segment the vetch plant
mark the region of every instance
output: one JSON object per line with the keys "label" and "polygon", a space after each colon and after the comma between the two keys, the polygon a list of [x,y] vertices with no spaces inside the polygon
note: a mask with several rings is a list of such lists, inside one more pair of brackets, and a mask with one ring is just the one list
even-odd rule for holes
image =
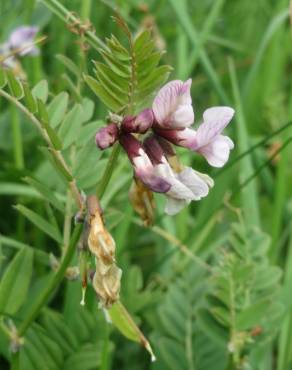
{"label": "vetch plant", "polygon": [[[233,139],[237,130],[243,130],[243,113],[239,103],[231,103],[214,74],[203,49],[205,34],[194,43],[215,88],[222,101],[203,112],[202,118],[195,116],[193,100],[208,107],[197,94],[196,75],[179,71],[163,64],[163,51],[157,47],[151,31],[144,29],[134,33],[120,15],[113,16],[118,37],[114,34],[102,41],[86,17],[87,1],[82,2],[82,20],[56,0],[40,0],[67,24],[63,34],[73,32],[80,49],[80,55],[70,49],[67,56],[58,54],[53,67],[62,71],[32,86],[13,67],[24,55],[38,55],[35,26],[22,26],[11,33],[0,52],[0,82],[1,110],[6,110],[5,100],[19,111],[24,127],[29,120],[40,136],[23,155],[24,162],[13,176],[21,176],[21,184],[7,184],[17,193],[15,210],[21,218],[17,222],[17,236],[0,235],[0,254],[2,245],[20,250],[0,261],[5,267],[0,283],[0,351],[14,369],[32,370],[36,368],[88,370],[95,369],[110,370],[112,358],[116,367],[123,363],[128,370],[142,366],[139,347],[132,347],[115,333],[114,327],[130,340],[138,343],[149,352],[152,360],[159,359],[150,369],[169,370],[245,370],[252,367],[261,370],[256,363],[262,348],[274,338],[283,312],[280,291],[281,270],[269,258],[270,239],[257,225],[249,225],[237,208],[238,222],[231,224],[234,213],[219,210],[223,203],[232,209],[225,194],[229,187],[217,180],[217,176],[267,142],[274,134],[250,147],[245,146],[240,155],[227,163],[235,143],[224,133],[234,116],[241,125],[230,125]],[[263,166],[238,183],[231,177],[225,180],[227,185],[236,184],[232,197],[251,181]],[[190,21],[182,24],[195,41]],[[180,18],[184,9],[170,1]],[[140,326],[149,334],[155,355],[148,340],[140,330]],[[198,171],[199,165],[211,170],[209,174]],[[42,157],[41,161],[33,156],[39,151]],[[232,83],[236,87],[236,77],[233,70]],[[198,207],[188,207],[192,202],[198,202]]]}

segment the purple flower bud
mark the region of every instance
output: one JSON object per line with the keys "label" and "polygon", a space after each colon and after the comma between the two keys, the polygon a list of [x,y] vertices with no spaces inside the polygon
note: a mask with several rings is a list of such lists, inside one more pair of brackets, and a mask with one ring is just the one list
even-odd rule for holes
{"label": "purple flower bud", "polygon": [[117,141],[119,134],[119,130],[117,125],[113,123],[107,126],[100,128],[96,134],[95,141],[96,139],[96,145],[102,150],[103,150],[111,146]]}
{"label": "purple flower bud", "polygon": [[154,117],[152,109],[148,108],[141,112],[136,116],[129,116],[125,117],[122,123],[121,127],[124,132],[131,133],[140,133],[142,134],[146,132],[152,125],[154,121]]}
{"label": "purple flower bud", "polygon": [[165,158],[164,156],[164,152],[162,148],[157,140],[154,135],[151,135],[146,138],[143,143],[144,149],[145,147],[146,152],[154,165],[156,165],[164,162]]}

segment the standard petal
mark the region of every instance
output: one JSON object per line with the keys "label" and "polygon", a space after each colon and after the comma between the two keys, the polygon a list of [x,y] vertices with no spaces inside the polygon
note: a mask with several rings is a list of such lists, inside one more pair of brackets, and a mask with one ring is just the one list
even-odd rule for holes
{"label": "standard petal", "polygon": [[[191,105],[192,103],[190,92],[191,80],[184,82],[179,80],[175,80],[166,84],[158,93],[154,100],[152,107],[155,118],[158,125],[165,128],[177,128],[189,126],[193,122],[194,118],[193,110]],[[178,109],[180,112],[186,119],[185,123],[180,116],[174,115]]]}
{"label": "standard petal", "polygon": [[175,199],[171,197],[167,197],[167,200],[165,208],[165,213],[171,216],[172,216],[178,213],[179,212],[186,206],[190,203],[190,200]]}
{"label": "standard petal", "polygon": [[218,135],[213,141],[198,150],[199,153],[203,155],[211,166],[218,167],[222,167],[228,161],[230,150],[234,148],[234,145],[232,141],[229,137],[221,135]]}
{"label": "standard petal", "polygon": [[171,117],[171,127],[174,128],[184,128],[189,126],[193,124],[194,120],[194,113],[193,109],[191,105],[185,105],[179,105],[178,107]]}
{"label": "standard petal", "polygon": [[197,139],[196,137],[197,142],[195,150],[210,143],[214,138],[222,132],[222,131],[228,124],[231,120],[234,114],[234,110],[229,107],[214,107],[206,110],[203,115],[203,123],[199,127],[197,131]]}

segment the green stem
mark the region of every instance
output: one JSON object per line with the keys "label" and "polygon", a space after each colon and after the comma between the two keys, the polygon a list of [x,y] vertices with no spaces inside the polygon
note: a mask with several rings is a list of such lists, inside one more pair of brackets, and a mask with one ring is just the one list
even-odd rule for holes
{"label": "green stem", "polygon": [[84,21],[89,19],[90,18],[90,14],[91,10],[92,0],[83,0],[81,4],[81,7],[80,11],[81,17]]}
{"label": "green stem", "polygon": [[19,370],[20,366],[19,365],[19,352],[14,353],[11,357],[11,366],[10,370]]}
{"label": "green stem", "polygon": [[45,129],[42,127],[42,123],[20,102],[12,96],[8,94],[4,89],[0,89],[0,96],[4,97],[8,101],[20,110],[37,128],[49,147],[50,151],[58,165],[58,168],[62,168],[66,172],[68,176],[68,185],[69,185],[77,205],[79,209],[83,210],[83,200],[81,195],[77,187],[76,182],[71,173],[70,169],[61,152],[61,151],[54,149],[54,145],[51,140]]}
{"label": "green stem", "polygon": [[18,330],[19,337],[23,336],[30,325],[35,319],[38,315],[43,306],[45,305],[53,292],[58,286],[62,280],[68,266],[72,258],[81,234],[82,230],[82,225],[78,224],[75,228],[68,246],[57,271],[52,277],[51,280],[45,289],[32,306],[30,311],[21,324]]}
{"label": "green stem", "polygon": [[119,155],[121,148],[119,144],[115,144],[115,145],[112,150],[111,154],[108,160],[106,168],[104,172],[101,180],[98,185],[97,190],[97,194],[98,198],[102,198],[111,178],[113,171]]}
{"label": "green stem", "polygon": [[236,370],[236,369],[233,363],[233,358],[232,354],[229,354],[228,359],[227,365],[226,366],[226,370]]}
{"label": "green stem", "polygon": [[109,354],[110,334],[110,330],[109,323],[107,322],[105,322],[104,333],[105,331],[105,337],[104,335],[102,350],[101,355],[101,359],[100,370],[108,370],[109,368]]}
{"label": "green stem", "polygon": [[[79,19],[75,16],[73,12],[71,12],[58,1],[56,0],[39,0],[56,15],[62,20],[67,23],[78,23]],[[90,45],[96,49],[101,48],[99,47],[106,48],[105,44],[89,29],[88,29],[86,30],[85,31],[85,36]]]}
{"label": "green stem", "polygon": [[13,138],[14,150],[14,159],[15,167],[18,169],[23,169],[24,165],[23,147],[21,130],[19,113],[18,112],[15,107],[16,106],[11,106],[10,112],[11,114],[12,134]]}

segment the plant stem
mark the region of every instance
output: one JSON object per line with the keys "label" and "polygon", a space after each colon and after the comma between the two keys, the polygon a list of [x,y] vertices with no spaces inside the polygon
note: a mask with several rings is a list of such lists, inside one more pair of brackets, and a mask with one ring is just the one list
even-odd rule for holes
{"label": "plant stem", "polygon": [[30,325],[35,319],[38,315],[43,306],[46,304],[50,296],[60,283],[71,260],[73,256],[75,249],[77,243],[78,243],[82,230],[82,224],[78,224],[75,228],[68,246],[60,264],[56,272],[52,277],[50,282],[42,293],[35,302],[32,307],[30,311],[24,320],[21,324],[18,330],[19,337],[23,336],[26,331]]}
{"label": "plant stem", "polygon": [[91,10],[92,0],[83,0],[81,4],[81,12],[80,10],[81,17],[84,21],[89,19],[90,18],[90,14]]}
{"label": "plant stem", "polygon": [[20,366],[19,368],[19,352],[14,353],[11,357],[11,370],[19,370]]}
{"label": "plant stem", "polygon": [[236,368],[234,366],[233,362],[233,358],[232,354],[229,354],[228,358],[227,367],[226,365],[226,370],[236,370]]}
{"label": "plant stem", "polygon": [[19,114],[15,107],[16,106],[11,106],[10,112],[11,114],[11,118],[12,130],[14,149],[14,159],[15,167],[18,169],[22,169],[24,166],[23,145],[22,141],[22,137],[20,123],[20,119]]}
{"label": "plant stem", "polygon": [[[59,1],[55,0],[39,0],[48,8],[62,20],[67,23],[78,24],[80,24],[80,20],[75,16],[73,12],[71,12],[60,3]],[[90,45],[96,49],[101,48],[99,47],[106,48],[105,44],[97,37],[89,28],[84,31],[84,33],[86,38]]]}
{"label": "plant stem", "polygon": [[113,171],[121,149],[120,145],[117,142],[113,148],[110,156],[108,160],[106,168],[104,172],[101,180],[98,185],[97,190],[97,194],[98,198],[102,198],[111,178]]}
{"label": "plant stem", "polygon": [[45,130],[42,126],[41,122],[23,105],[19,101],[9,94],[2,89],[0,89],[0,95],[10,102],[28,117],[31,122],[35,125],[48,145],[55,160],[61,168],[63,168],[70,178],[70,182],[68,179],[68,184],[71,190],[77,205],[79,209],[83,210],[83,200],[81,195],[76,185],[76,181],[71,173],[70,169],[65,160],[61,152],[55,149],[53,144],[49,136]]}

